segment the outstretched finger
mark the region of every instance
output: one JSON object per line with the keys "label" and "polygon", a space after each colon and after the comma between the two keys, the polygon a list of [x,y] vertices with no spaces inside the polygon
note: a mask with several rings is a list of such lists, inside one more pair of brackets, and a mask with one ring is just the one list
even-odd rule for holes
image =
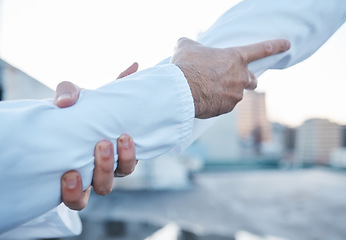
{"label": "outstretched finger", "polygon": [[74,84],[70,82],[65,81],[60,83],[59,83],[56,89],[56,91],[54,99],[54,104],[59,107],[62,108],[70,107],[70,106],[74,105],[77,101],[78,100],[81,89],[77,86]]}
{"label": "outstretched finger", "polygon": [[137,62],[134,63],[124,71],[121,73],[120,74],[117,79],[119,79],[125,77],[134,73],[138,70],[138,66],[139,67]]}
{"label": "outstretched finger", "polygon": [[237,49],[240,53],[243,58],[244,61],[248,63],[273,55],[287,51],[290,47],[290,43],[288,40],[282,39],[277,39],[275,40],[270,40],[245,46],[237,47]]}

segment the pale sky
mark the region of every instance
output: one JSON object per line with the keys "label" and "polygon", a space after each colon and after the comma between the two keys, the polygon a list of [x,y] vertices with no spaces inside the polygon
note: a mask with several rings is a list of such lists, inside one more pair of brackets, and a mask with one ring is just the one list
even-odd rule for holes
{"label": "pale sky", "polygon": [[[124,1],[108,0],[2,0],[2,9],[0,33],[0,57],[52,88],[65,79],[86,88],[95,88],[116,78],[119,73],[134,61],[140,62],[140,70],[149,67],[172,54],[177,39],[184,36],[195,39],[197,35],[213,23],[219,15],[240,0],[220,0],[216,1],[186,0],[163,1],[159,0],[128,0]],[[258,90],[266,92],[268,116],[271,121],[277,121],[294,126],[311,117],[322,117],[346,125],[346,71],[346,29],[345,24],[314,56],[304,62],[284,71],[269,71],[260,77]]]}

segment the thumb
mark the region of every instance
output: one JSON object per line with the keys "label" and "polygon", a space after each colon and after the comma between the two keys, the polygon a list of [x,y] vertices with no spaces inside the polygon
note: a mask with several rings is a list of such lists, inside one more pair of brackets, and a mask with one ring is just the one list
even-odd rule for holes
{"label": "thumb", "polygon": [[64,108],[69,107],[75,104],[78,100],[81,89],[77,86],[74,84],[70,82],[65,81],[60,83],[59,83],[56,89],[54,100],[54,104],[60,108]]}
{"label": "thumb", "polygon": [[134,62],[133,64],[124,71],[121,73],[120,74],[117,78],[118,79],[125,77],[134,73],[137,71],[139,66],[137,62]]}

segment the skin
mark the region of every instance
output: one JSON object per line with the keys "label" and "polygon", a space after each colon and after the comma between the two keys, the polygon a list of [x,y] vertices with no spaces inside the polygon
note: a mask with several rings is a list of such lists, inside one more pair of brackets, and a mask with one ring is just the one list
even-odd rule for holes
{"label": "skin", "polygon": [[244,89],[254,90],[257,86],[257,81],[254,75],[248,69],[248,64],[259,59],[287,51],[290,47],[289,41],[281,39],[267,41],[240,47],[234,47],[221,49],[208,47],[186,38],[182,38],[178,42],[176,51],[171,60],[171,63],[176,64],[183,72],[189,84],[194,101],[195,109],[195,117],[204,119],[217,116],[232,111],[238,102],[242,100]]}
{"label": "skin", "polygon": [[[232,111],[238,102],[242,100],[244,89],[253,90],[257,87],[257,80],[253,74],[248,70],[248,64],[253,61],[286,51],[291,47],[289,41],[281,39],[267,41],[246,46],[221,49],[206,47],[196,42],[186,38],[182,38],[178,42],[176,50],[171,59],[171,63],[177,65],[184,74],[189,84],[194,101],[195,111],[195,117],[204,119],[216,116]],[[117,139],[118,163],[117,170],[113,173],[114,157],[114,150],[111,142],[104,140],[97,143],[94,153],[95,159],[95,167],[92,185],[95,192],[101,195],[106,195],[112,191],[113,183],[113,176],[122,177],[131,174],[134,170],[137,162],[135,156],[135,150],[133,141],[131,137],[127,135],[122,135]],[[91,187],[85,191],[82,190],[82,182],[80,174],[75,171],[69,171],[62,176],[61,181],[62,200],[70,208],[76,210],[81,210],[86,206],[90,193]],[[81,89],[75,85],[69,82],[63,82],[58,85],[54,102],[59,107],[68,107],[73,105],[78,99]],[[124,77],[137,71],[139,65],[135,63],[126,70],[120,74],[118,78]]]}
{"label": "skin", "polygon": [[[124,134],[117,139],[118,164],[114,173],[113,171],[114,161],[114,153],[113,144],[107,140],[103,140],[97,143],[94,150],[95,164],[92,186],[95,193],[101,195],[106,195],[112,191],[113,187],[113,181],[114,177],[123,177],[129,175],[133,172],[138,161],[136,159],[134,143],[130,135]],[[87,204],[91,191],[91,187],[84,191],[82,185],[82,180],[79,172],[72,170],[64,174],[61,179],[61,186],[62,200],[71,210],[82,210]],[[68,82],[62,82],[57,87],[54,99],[54,104],[59,107],[63,108],[72,106],[77,102],[81,89],[72,83]],[[119,75],[118,79],[136,72],[139,64],[135,63]]]}

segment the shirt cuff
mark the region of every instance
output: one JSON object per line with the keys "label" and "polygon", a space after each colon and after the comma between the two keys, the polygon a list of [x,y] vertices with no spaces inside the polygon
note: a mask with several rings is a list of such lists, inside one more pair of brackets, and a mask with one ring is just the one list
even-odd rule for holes
{"label": "shirt cuff", "polygon": [[180,132],[181,134],[177,148],[183,147],[191,138],[194,124],[195,120],[195,111],[194,102],[190,87],[184,74],[179,67],[174,64],[169,64],[176,73],[176,87],[180,97],[179,102],[182,102],[181,109],[181,120]]}

